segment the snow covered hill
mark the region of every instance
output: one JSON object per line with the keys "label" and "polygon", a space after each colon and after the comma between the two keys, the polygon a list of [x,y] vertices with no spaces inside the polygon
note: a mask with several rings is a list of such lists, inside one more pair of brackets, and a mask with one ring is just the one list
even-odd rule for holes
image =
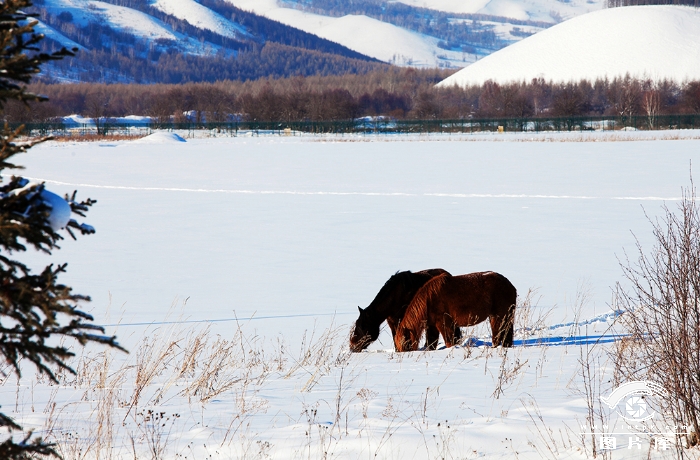
{"label": "snow covered hill", "polygon": [[628,74],[634,77],[647,77],[655,79],[673,79],[677,81],[700,78],[700,11],[691,7],[677,6],[636,6],[602,10],[581,16],[559,24],[490,55],[441,82],[441,86],[479,84],[489,80],[498,82],[521,81],[541,77],[547,80],[566,82],[584,79],[611,78]]}

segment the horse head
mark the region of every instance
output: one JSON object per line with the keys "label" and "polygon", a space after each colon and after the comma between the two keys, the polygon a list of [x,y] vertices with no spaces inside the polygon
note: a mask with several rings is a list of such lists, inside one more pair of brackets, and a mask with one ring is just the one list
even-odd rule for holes
{"label": "horse head", "polygon": [[395,347],[397,352],[416,351],[418,347],[420,336],[416,336],[415,331],[409,328],[399,326],[396,332],[394,339]]}
{"label": "horse head", "polygon": [[379,324],[370,317],[369,313],[358,306],[359,312],[360,314],[353,329],[350,339],[350,349],[354,352],[358,352],[363,350],[368,347],[370,343],[374,341],[378,338],[380,331]]}

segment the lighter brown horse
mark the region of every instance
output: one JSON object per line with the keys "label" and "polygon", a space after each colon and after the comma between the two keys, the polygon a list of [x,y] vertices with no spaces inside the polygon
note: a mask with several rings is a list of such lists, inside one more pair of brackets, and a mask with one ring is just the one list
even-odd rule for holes
{"label": "lighter brown horse", "polygon": [[429,281],[418,291],[409,305],[398,327],[394,338],[397,351],[415,351],[426,328],[436,328],[442,336],[446,346],[450,347],[456,344],[459,328],[476,325],[490,318],[493,346],[511,347],[513,343],[514,317],[517,294],[516,288],[502,275],[489,271],[456,276],[444,274],[435,277]]}

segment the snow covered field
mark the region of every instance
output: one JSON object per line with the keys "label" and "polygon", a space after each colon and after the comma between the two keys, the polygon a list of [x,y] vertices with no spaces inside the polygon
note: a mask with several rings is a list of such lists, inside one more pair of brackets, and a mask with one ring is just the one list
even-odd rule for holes
{"label": "snow covered field", "polygon": [[[533,316],[547,314],[541,336],[601,335],[611,323],[611,287],[622,278],[617,259],[634,250],[634,234],[645,248],[651,245],[650,227],[644,215],[659,216],[663,202],[672,207],[689,181],[690,162],[697,164],[700,132],[653,132],[658,140],[644,139],[649,133],[619,133],[618,138],[560,134],[496,136],[332,136],[210,138],[171,143],[165,135],[158,142],[46,143],[22,157],[23,176],[45,180],[49,189],[60,194],[77,188],[80,196],[99,200],[86,219],[98,233],[65,243],[52,257],[30,254],[32,265],[69,261],[65,282],[94,299],[88,308],[100,324],[108,324],[132,353],[111,353],[111,372],[96,351],[78,363],[81,378],[53,386],[27,372],[19,387],[11,377],[0,388],[2,408],[26,425],[61,441],[67,458],[141,458],[220,458],[516,458],[586,458],[578,433],[586,410],[577,373],[580,345],[517,347],[507,352],[480,347],[395,355],[387,330],[366,353],[347,355],[346,341],[359,304],[364,308],[394,271],[442,267],[455,274],[492,269],[506,275],[523,296],[531,288],[539,289]],[[612,458],[647,458],[649,441],[639,450],[620,445]],[[224,371],[209,375],[206,366],[219,358]],[[194,337],[201,331],[210,345],[198,348]],[[489,339],[488,331],[479,328],[475,334]]]}

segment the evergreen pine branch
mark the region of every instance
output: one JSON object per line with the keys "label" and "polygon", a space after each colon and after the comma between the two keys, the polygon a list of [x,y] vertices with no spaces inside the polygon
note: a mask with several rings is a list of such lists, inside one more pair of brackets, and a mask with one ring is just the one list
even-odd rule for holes
{"label": "evergreen pine branch", "polygon": [[[60,369],[75,373],[67,361],[76,354],[63,345],[53,345],[57,338],[72,338],[83,346],[89,343],[96,343],[126,351],[116,342],[116,337],[105,336],[103,328],[90,323],[94,318],[78,308],[80,302],[90,301],[89,297],[73,293],[71,288],[58,282],[58,276],[65,271],[66,265],[48,266],[39,274],[33,274],[27,266],[9,258],[6,254],[26,251],[28,247],[48,253],[60,247],[56,244],[63,238],[49,221],[53,211],[54,197],[48,200],[43,184],[33,184],[23,178],[13,176],[6,184],[0,185],[0,354],[11,367],[17,376],[21,377],[20,362],[30,361],[39,372],[46,375],[54,382],[58,382],[55,372]],[[0,111],[8,100],[17,100],[26,104],[31,101],[41,101],[47,98],[27,92],[26,86],[44,63],[71,55],[65,48],[54,54],[40,53],[38,46],[44,35],[33,33],[36,22],[19,10],[31,6],[30,0],[4,0],[0,5]],[[52,445],[26,431],[18,443],[12,435],[12,431],[22,431],[22,427],[0,412],[0,425],[11,433],[0,445],[0,459],[24,460],[41,456],[59,456]],[[46,137],[17,142],[23,128],[11,130],[6,123],[0,134],[0,172],[7,168],[20,168],[7,160],[50,138]],[[68,203],[72,212],[83,218],[94,200],[77,201],[74,192]],[[67,225],[69,233],[75,239],[70,227],[78,229],[84,234],[94,233],[94,228],[70,219]]]}
{"label": "evergreen pine branch", "polygon": [[61,458],[54,448],[54,444],[50,443],[44,443],[41,438],[32,438],[32,433],[30,430],[21,442],[15,443],[13,439],[8,439],[0,444],[0,458],[4,459],[29,460],[35,459],[37,455],[50,456]]}
{"label": "evergreen pine branch", "polygon": [[13,176],[8,184],[0,187],[0,247],[4,247],[10,251],[26,251],[26,247],[21,240],[31,245],[38,250],[50,254],[52,249],[59,248],[56,243],[63,238],[50,227],[47,219],[52,209],[41,199],[41,193],[44,189],[43,184],[30,184],[23,178]]}
{"label": "evergreen pine branch", "polygon": [[[83,345],[92,342],[100,343],[124,350],[116,341],[116,337],[110,337],[93,333],[98,332],[104,333],[104,328],[83,321],[92,321],[92,316],[78,309],[77,304],[81,301],[90,301],[89,297],[73,294],[70,287],[57,283],[58,274],[65,272],[66,263],[55,268],[50,264],[40,275],[25,275],[20,277],[0,268],[0,277],[3,281],[0,292],[0,352],[8,363],[12,365],[17,375],[21,375],[19,363],[24,358],[33,363],[41,373],[45,374],[52,380],[57,382],[52,368],[59,368],[74,373],[73,369],[65,361],[76,355],[66,347],[49,345],[46,340],[56,336],[71,337]],[[58,317],[68,317],[69,324],[61,324]],[[22,271],[29,271],[22,266]]]}

